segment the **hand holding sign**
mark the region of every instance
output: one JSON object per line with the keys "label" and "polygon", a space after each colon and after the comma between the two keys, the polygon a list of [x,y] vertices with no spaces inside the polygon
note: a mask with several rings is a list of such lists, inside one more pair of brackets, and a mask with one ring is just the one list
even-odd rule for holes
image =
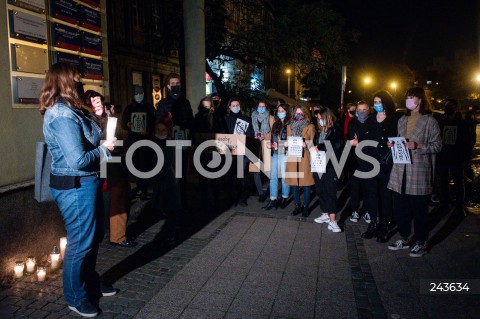
{"label": "hand holding sign", "polygon": [[403,137],[389,137],[388,139],[390,143],[392,143],[391,151],[394,164],[411,164],[410,154],[409,151],[406,146],[406,139]]}

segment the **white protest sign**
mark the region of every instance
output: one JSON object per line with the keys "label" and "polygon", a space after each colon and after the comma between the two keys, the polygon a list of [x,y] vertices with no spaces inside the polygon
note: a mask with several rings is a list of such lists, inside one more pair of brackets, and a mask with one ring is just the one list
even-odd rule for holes
{"label": "white protest sign", "polygon": [[186,134],[185,130],[181,129],[180,126],[174,126],[173,131],[174,139],[177,140],[186,140]]}
{"label": "white protest sign", "polygon": [[115,137],[115,133],[118,119],[115,117],[108,117],[108,119],[106,129],[106,138],[107,140],[111,139]]}
{"label": "white protest sign", "polygon": [[234,129],[233,134],[236,135],[246,135],[247,130],[249,125],[249,123],[241,119],[237,119]]}
{"label": "white protest sign", "polygon": [[290,157],[294,157],[301,158],[303,154],[303,137],[298,137],[290,136],[286,139],[288,140],[288,145],[287,156]]}
{"label": "white protest sign", "polygon": [[231,155],[245,155],[245,149],[246,137],[245,135],[225,134],[215,134],[215,138],[217,147],[217,151],[221,154],[226,154],[226,148],[230,149],[233,154]]}
{"label": "white protest sign", "polygon": [[134,132],[141,133],[146,132],[147,122],[147,113],[145,112],[132,112],[131,117],[131,131]]}
{"label": "white protest sign", "polygon": [[320,151],[312,150],[314,151],[310,151],[311,171],[311,172],[322,173],[326,173],[326,167],[327,163],[326,158],[326,152],[324,151]]}
{"label": "white protest sign", "polygon": [[407,149],[405,145],[406,141],[405,137],[389,137],[388,139],[393,145],[391,149],[393,162],[395,164],[411,164],[410,154],[408,149]]}

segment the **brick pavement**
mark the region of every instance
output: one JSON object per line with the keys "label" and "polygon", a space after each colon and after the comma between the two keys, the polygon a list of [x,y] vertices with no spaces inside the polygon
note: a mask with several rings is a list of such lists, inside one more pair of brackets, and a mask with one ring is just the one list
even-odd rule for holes
{"label": "brick pavement", "polygon": [[[313,218],[319,215],[317,207],[309,218],[289,217],[290,205],[286,210],[269,213],[262,212],[259,205],[252,196],[246,209],[230,209],[170,251],[157,236],[162,225],[162,220],[145,231],[138,237],[139,246],[133,249],[119,249],[102,243],[97,268],[106,280],[112,282],[121,291],[117,296],[100,299],[101,318],[358,318],[474,318],[480,309],[476,303],[479,295],[421,295],[418,288],[420,278],[480,278],[480,272],[475,262],[479,255],[480,232],[478,216],[471,215],[462,221],[432,211],[431,218],[433,228],[431,232],[432,251],[423,258],[408,258],[408,251],[396,252],[388,251],[385,244],[361,240],[360,235],[366,228],[366,223],[344,223],[344,233],[334,234],[327,230],[325,225],[314,224]],[[46,283],[36,283],[31,276],[18,280],[11,288],[0,291],[0,318],[56,318],[79,317],[69,311],[62,295],[60,271],[50,275]],[[348,216],[346,211],[340,218],[344,220]]]}

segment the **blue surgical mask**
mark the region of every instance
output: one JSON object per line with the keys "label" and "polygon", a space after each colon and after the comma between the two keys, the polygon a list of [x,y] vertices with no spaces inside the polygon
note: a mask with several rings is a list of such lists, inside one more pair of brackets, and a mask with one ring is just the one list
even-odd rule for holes
{"label": "blue surgical mask", "polygon": [[264,114],[266,112],[266,108],[264,107],[258,107],[257,110],[259,114]]}
{"label": "blue surgical mask", "polygon": [[377,112],[383,112],[384,109],[382,104],[375,104],[374,106],[374,110]]}
{"label": "blue surgical mask", "polygon": [[231,107],[231,111],[236,114],[240,112],[240,107],[238,106],[233,106],[235,107]]}
{"label": "blue surgical mask", "polygon": [[323,127],[327,126],[326,125],[326,123],[322,120],[324,119],[320,119],[319,121],[319,125]]}
{"label": "blue surgical mask", "polygon": [[284,119],[286,117],[286,113],[284,112],[282,113],[277,113],[278,118],[280,119]]}

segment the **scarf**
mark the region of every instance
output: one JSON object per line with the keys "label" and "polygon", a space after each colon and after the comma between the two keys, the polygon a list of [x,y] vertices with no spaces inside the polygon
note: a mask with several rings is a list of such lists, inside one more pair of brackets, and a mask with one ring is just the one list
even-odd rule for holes
{"label": "scarf", "polygon": [[308,122],[304,119],[300,120],[293,120],[291,123],[292,136],[302,137],[302,129],[308,126]]}
{"label": "scarf", "polygon": [[269,121],[269,112],[266,111],[266,112],[262,114],[258,113],[259,112],[255,110],[252,114],[252,123],[255,133],[261,132],[264,136],[270,132]]}

